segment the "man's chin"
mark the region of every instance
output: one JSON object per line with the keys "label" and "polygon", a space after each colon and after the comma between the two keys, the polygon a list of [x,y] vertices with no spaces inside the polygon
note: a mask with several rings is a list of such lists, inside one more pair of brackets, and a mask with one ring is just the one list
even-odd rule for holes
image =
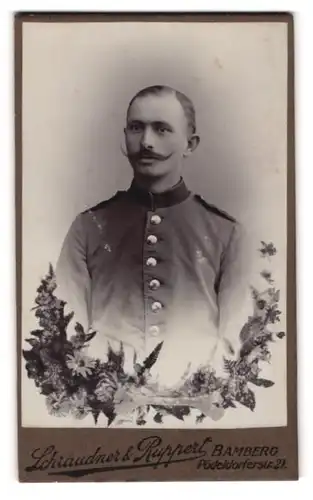
{"label": "man's chin", "polygon": [[157,160],[152,160],[154,161],[146,162],[141,161],[134,164],[132,164],[132,165],[134,172],[138,174],[147,176],[156,177],[162,175],[162,162],[161,162]]}

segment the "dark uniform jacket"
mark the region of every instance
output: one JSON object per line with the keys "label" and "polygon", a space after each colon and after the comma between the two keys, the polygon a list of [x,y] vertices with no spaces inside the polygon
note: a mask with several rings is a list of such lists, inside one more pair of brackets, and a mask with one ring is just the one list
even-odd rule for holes
{"label": "dark uniform jacket", "polygon": [[222,353],[231,353],[236,350],[239,330],[235,327],[235,317],[243,297],[240,246],[241,241],[239,224],[232,217],[206,202],[198,195],[191,194],[182,179],[173,189],[160,194],[154,194],[144,191],[133,182],[128,191],[120,191],[112,198],[80,214],[73,223],[65,239],[57,266],[57,280],[59,292],[74,312],[76,320],[98,332],[94,342],[99,355],[104,339],[122,341],[144,359],[159,342],[163,341],[163,368],[164,374],[170,360],[182,368],[196,359],[200,363],[213,360],[218,344],[222,347]]}

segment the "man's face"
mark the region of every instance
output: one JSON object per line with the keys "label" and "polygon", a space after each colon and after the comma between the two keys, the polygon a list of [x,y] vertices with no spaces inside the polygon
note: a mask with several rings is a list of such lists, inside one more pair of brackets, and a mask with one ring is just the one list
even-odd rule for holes
{"label": "man's face", "polygon": [[149,95],[137,98],[129,108],[125,133],[127,151],[129,160],[135,172],[142,175],[157,177],[161,177],[173,173],[180,173],[182,166],[182,158],[188,147],[188,132],[187,121],[182,107],[180,103],[173,94],[162,93],[158,95]]}

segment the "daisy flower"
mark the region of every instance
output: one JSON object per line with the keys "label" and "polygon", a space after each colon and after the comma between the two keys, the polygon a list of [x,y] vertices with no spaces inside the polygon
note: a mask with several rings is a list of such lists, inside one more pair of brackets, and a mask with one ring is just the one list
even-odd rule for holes
{"label": "daisy flower", "polygon": [[66,360],[67,365],[71,370],[74,374],[81,375],[85,378],[92,373],[92,369],[96,367],[96,361],[86,355],[81,351],[76,351],[73,356],[69,355],[67,357],[67,362]]}

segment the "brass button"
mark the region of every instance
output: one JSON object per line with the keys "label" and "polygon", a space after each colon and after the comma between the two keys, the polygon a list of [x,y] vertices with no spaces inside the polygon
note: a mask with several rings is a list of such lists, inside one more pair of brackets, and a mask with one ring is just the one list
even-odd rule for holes
{"label": "brass button", "polygon": [[149,283],[149,287],[151,290],[155,290],[159,288],[160,286],[160,281],[156,279],[152,279]]}
{"label": "brass button", "polygon": [[162,309],[162,304],[159,302],[157,301],[152,303],[151,308],[153,312],[157,312]]}
{"label": "brass button", "polygon": [[150,220],[152,224],[157,225],[161,223],[161,217],[158,215],[152,215]]}
{"label": "brass button", "polygon": [[159,335],[160,331],[160,328],[158,326],[154,325],[149,328],[149,333],[151,336],[155,336]]}
{"label": "brass button", "polygon": [[157,260],[155,258],[151,257],[149,257],[146,262],[146,265],[149,266],[155,267],[157,264]]}
{"label": "brass button", "polygon": [[150,235],[147,237],[147,241],[149,244],[153,244],[152,245],[157,243],[158,240],[156,236],[154,235]]}

